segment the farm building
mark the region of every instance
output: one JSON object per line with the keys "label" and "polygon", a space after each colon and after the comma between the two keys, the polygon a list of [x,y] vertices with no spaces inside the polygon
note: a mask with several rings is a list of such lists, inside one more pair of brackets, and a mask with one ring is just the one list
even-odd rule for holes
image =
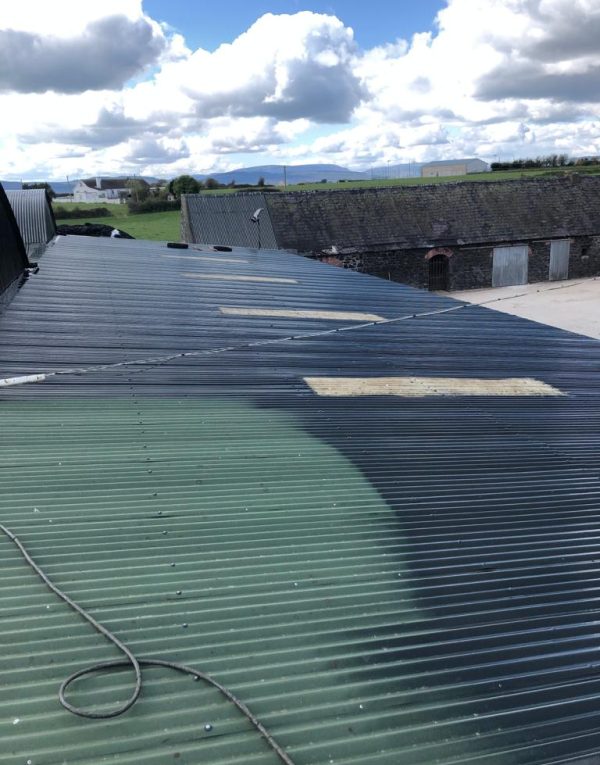
{"label": "farm building", "polygon": [[[1,387],[0,522],[17,537],[51,580],[129,646],[139,660],[177,662],[184,673],[142,664],[143,693],[135,707],[114,718],[85,720],[60,707],[56,690],[67,676],[97,662],[116,662],[121,655],[37,578],[10,536],[0,532],[0,644],[2,648],[0,743],[3,764],[172,765],[305,765],[535,765],[594,762],[600,749],[598,634],[600,342],[280,251],[237,248],[224,254],[202,245],[175,251],[164,243],[69,236],[54,240],[31,277],[0,316],[0,377],[47,373],[45,382]],[[94,713],[111,713],[134,692],[134,672],[106,666],[101,676],[81,678],[66,699]],[[254,713],[280,748],[279,755],[247,715],[194,672],[204,672]]]}
{"label": "farm building", "polygon": [[426,164],[421,167],[421,177],[447,177],[465,175],[472,173],[487,172],[490,170],[489,164],[475,157],[470,159],[444,160],[431,162]]}
{"label": "farm building", "polygon": [[278,246],[274,233],[266,200],[267,194],[255,192],[251,193],[221,194],[201,195],[182,195],[181,239],[185,242],[201,242],[229,246],[258,247],[260,238],[260,247],[277,250]]}
{"label": "farm building", "polygon": [[18,280],[22,276],[29,264],[24,244],[11,206],[2,185],[0,185],[0,308],[5,304],[8,295],[12,295],[13,289]]}
{"label": "farm building", "polygon": [[148,185],[145,180],[137,178],[108,178],[96,177],[86,179],[78,180],[73,189],[73,199],[75,202],[96,203],[119,203],[131,196],[131,191],[126,184],[134,179],[136,183]]}
{"label": "farm building", "polygon": [[22,238],[28,253],[32,256],[56,235],[56,223],[50,200],[45,189],[30,189],[28,190],[8,190],[6,194],[13,210]]}
{"label": "farm building", "polygon": [[[454,290],[593,276],[600,273],[600,177],[572,175],[568,177],[495,182],[472,182],[348,190],[278,193],[257,197],[255,205],[265,207],[261,225],[273,237],[277,247],[302,253],[334,264],[426,289]],[[228,222],[218,233],[220,244],[226,244],[228,238],[242,239],[240,222],[247,217],[247,205],[243,208],[237,196],[215,197],[213,203],[200,196],[187,196],[182,203],[182,233],[185,240],[192,242],[216,220]],[[246,236],[245,245],[256,246],[256,237]],[[227,217],[218,210],[228,208]]]}

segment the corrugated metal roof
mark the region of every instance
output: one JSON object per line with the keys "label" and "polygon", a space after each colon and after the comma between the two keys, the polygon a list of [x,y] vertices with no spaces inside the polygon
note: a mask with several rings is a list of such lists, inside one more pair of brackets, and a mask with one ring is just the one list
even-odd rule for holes
{"label": "corrugated metal roof", "polygon": [[[1,391],[0,521],[15,531],[52,578],[140,654],[186,662],[214,675],[252,708],[299,765],[336,763],[380,765],[454,763],[505,765],[557,762],[598,753],[598,572],[599,342],[480,308],[467,308],[375,327],[139,368],[53,378],[45,384]],[[313,318],[227,315],[222,306],[363,312],[388,317],[452,307],[455,301],[279,252],[236,251],[222,260],[178,260],[159,243],[70,237],[56,241],[0,320],[0,376],[243,344],[342,324]],[[114,655],[101,639],[45,590],[8,542],[0,542],[0,745],[5,765],[77,765],[269,764],[277,761],[254,730],[212,691],[178,676],[149,670],[141,702],[121,719],[96,723],[72,717],[57,704],[56,687],[70,671]],[[536,379],[564,392],[560,397],[472,398],[318,397],[303,377],[394,376]],[[130,691],[128,674],[82,682],[76,702],[123,700]],[[201,281],[183,276],[192,269],[203,272],[293,279],[296,283]]]}
{"label": "corrugated metal roof", "polygon": [[26,190],[8,190],[6,194],[14,213],[23,241],[28,249],[33,246],[46,244],[56,235],[56,225],[53,211],[45,189],[28,189]]}
{"label": "corrugated metal roof", "polygon": [[[264,193],[213,194],[182,195],[182,230],[184,242],[208,242],[212,244],[247,247],[257,247],[259,234],[261,248],[278,248]],[[259,207],[262,211],[259,217],[259,224],[252,222],[251,217]]]}

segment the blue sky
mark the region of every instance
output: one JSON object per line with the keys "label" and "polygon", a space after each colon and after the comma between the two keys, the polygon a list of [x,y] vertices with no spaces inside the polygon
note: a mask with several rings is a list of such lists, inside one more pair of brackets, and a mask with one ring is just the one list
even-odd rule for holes
{"label": "blue sky", "polygon": [[224,42],[229,42],[242,33],[258,18],[266,13],[289,14],[304,10],[337,16],[347,25],[353,28],[357,42],[364,49],[394,41],[397,37],[410,38],[413,33],[433,29],[436,13],[446,4],[441,0],[346,0],[326,2],[302,2],[298,0],[281,0],[273,2],[259,2],[239,0],[229,0],[225,2],[192,2],[188,0],[144,0],[143,7],[150,16],[168,23],[184,34],[189,46],[213,50]]}
{"label": "blue sky", "polygon": [[226,0],[23,0],[2,3],[0,18],[0,112],[11,117],[0,121],[0,179],[132,174],[172,177],[184,173],[210,173],[261,164],[335,164],[358,170],[403,163],[472,157],[493,160],[563,153],[573,156],[600,155],[600,0]]}

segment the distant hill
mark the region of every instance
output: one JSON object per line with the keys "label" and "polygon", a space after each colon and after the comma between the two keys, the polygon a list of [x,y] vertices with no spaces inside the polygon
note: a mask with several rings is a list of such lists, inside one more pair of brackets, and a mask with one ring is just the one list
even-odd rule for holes
{"label": "distant hill", "polygon": [[[307,183],[317,183],[324,179],[335,181],[342,179],[364,180],[367,176],[363,173],[350,170],[341,166],[330,164],[314,164],[310,165],[293,165],[285,166],[285,175],[288,184]],[[213,178],[220,183],[227,184],[234,182],[238,184],[256,184],[260,178],[264,178],[266,184],[273,185],[282,185],[284,181],[284,165],[265,165],[238,169],[221,173],[211,173],[193,176],[199,180],[204,180],[209,177]]]}
{"label": "distant hill", "polygon": [[[288,185],[307,183],[318,183],[323,180],[334,182],[341,180],[358,181],[419,176],[422,163],[405,163],[371,168],[366,171],[354,171],[336,164],[310,164],[285,166],[285,175]],[[231,171],[220,173],[197,174],[193,176],[200,181],[210,177],[225,185],[232,183],[255,185],[262,177],[267,185],[284,185],[284,165],[262,165],[251,167],[244,167]],[[57,194],[67,194],[72,193],[75,182],[49,180],[49,183]],[[0,181],[5,189],[21,189],[21,181]],[[156,183],[158,179],[147,176],[139,176],[151,184]]]}
{"label": "distant hill", "polygon": [[[53,189],[58,194],[72,194],[76,181],[71,182],[50,180],[48,182]],[[21,181],[6,181],[0,180],[0,184],[7,190],[14,189],[21,189]],[[139,177],[151,184],[157,183],[158,179],[147,176],[141,176]],[[33,182],[33,181],[25,180],[24,183]],[[113,176],[116,177],[124,177],[122,176]],[[89,178],[93,176],[85,176]],[[109,176],[101,176],[104,177],[111,177]]]}
{"label": "distant hill", "polygon": [[[71,194],[75,184],[70,182],[62,181],[49,181],[50,185],[57,194]],[[7,190],[21,189],[22,185],[20,181],[8,181],[0,180],[0,184]],[[34,182],[25,180],[25,183]]]}
{"label": "distant hill", "polygon": [[[339,165],[329,164],[285,165],[285,177],[289,185],[305,183],[317,183],[323,180],[331,182],[342,180],[351,180],[362,181],[374,179],[419,176],[422,163],[408,163],[372,168],[367,171],[354,171]],[[212,173],[193,176],[199,180],[204,180],[209,177],[214,179],[220,183],[227,184],[234,182],[238,184],[256,184],[261,177],[270,185],[282,185],[284,181],[284,165],[264,165],[254,167],[242,168],[222,173]]]}
{"label": "distant hill", "polygon": [[0,179],[0,184],[2,185],[5,190],[15,190],[21,189],[21,182],[15,181],[1,181]]}

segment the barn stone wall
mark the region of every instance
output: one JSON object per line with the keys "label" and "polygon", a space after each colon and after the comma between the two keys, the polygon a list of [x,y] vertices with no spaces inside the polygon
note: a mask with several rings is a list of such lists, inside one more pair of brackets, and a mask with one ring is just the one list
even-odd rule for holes
{"label": "barn stone wall", "polygon": [[[436,248],[431,250],[414,249],[380,252],[372,251],[364,253],[342,254],[318,258],[324,262],[424,289],[428,289],[429,275],[429,259],[432,255],[441,253],[442,249]],[[449,290],[455,290],[492,287],[493,253],[494,245],[474,247],[459,247],[443,248],[443,253],[449,257]],[[569,279],[600,276],[600,236],[572,237],[569,264]],[[528,243],[530,252],[528,268],[528,283],[548,281],[550,260],[550,241],[534,241]]]}

